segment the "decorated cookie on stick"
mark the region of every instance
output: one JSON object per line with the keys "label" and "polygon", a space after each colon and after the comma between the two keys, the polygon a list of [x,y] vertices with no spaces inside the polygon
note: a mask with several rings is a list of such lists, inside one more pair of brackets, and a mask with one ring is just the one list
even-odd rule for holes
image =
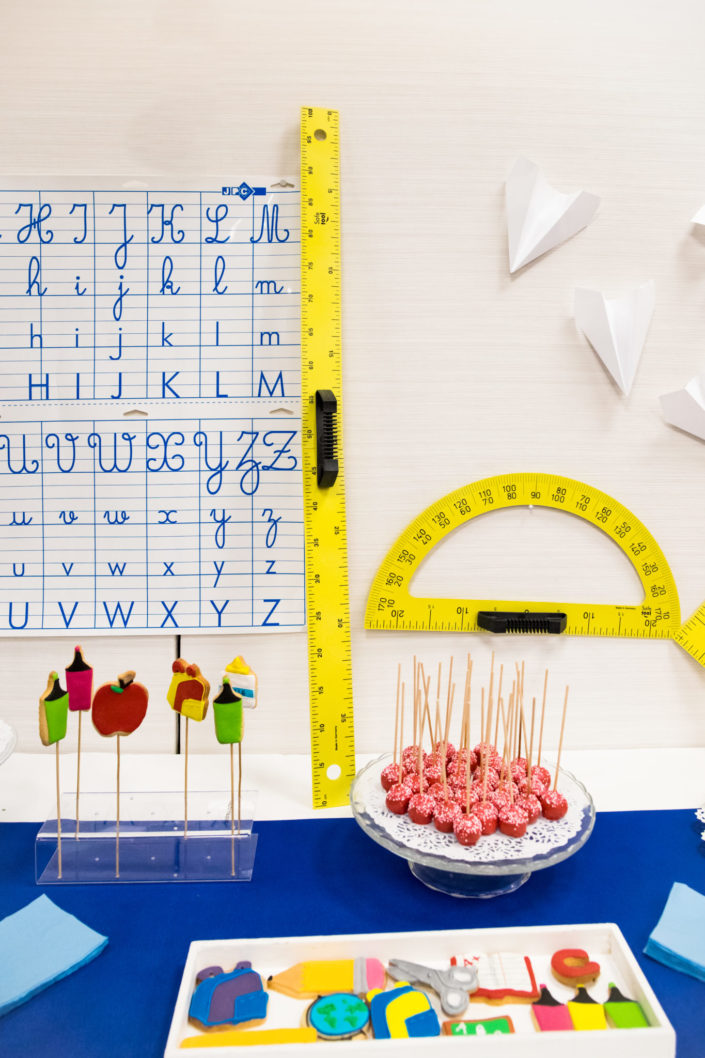
{"label": "decorated cookie on stick", "polygon": [[189,740],[189,720],[203,721],[207,713],[211,686],[202,674],[198,665],[188,663],[182,658],[177,658],[172,665],[172,678],[167,693],[167,700],[172,709],[181,714],[185,720],[184,781],[184,837],[188,837],[188,762]]}
{"label": "decorated cookie on stick", "polygon": [[141,724],[146,714],[148,703],[148,691],[143,685],[135,682],[136,672],[129,670],[119,676],[117,682],[103,684],[95,692],[92,708],[92,721],[98,733],[105,737],[116,737],[117,758],[116,779],[116,877],[119,877],[119,834],[120,812],[120,737],[133,733]]}
{"label": "decorated cookie on stick", "polygon": [[58,878],[62,877],[61,821],[60,796],[59,743],[66,736],[69,701],[68,693],[60,686],[58,672],[52,671],[49,676],[46,689],[39,698],[39,730],[41,742],[45,746],[55,745],[57,829]]}
{"label": "decorated cookie on stick", "polygon": [[237,833],[240,834],[242,803],[242,767],[243,707],[256,708],[258,686],[256,674],[239,655],[226,669],[221,690],[214,702],[214,720],[217,740],[220,744],[229,745],[230,758],[231,816],[231,873],[235,874],[234,853],[235,816],[234,773],[234,744],[238,747]]}
{"label": "decorated cookie on stick", "polygon": [[80,773],[82,734],[82,713],[91,709],[93,685],[93,669],[85,660],[81,646],[77,644],[75,648],[74,657],[70,665],[65,668],[66,687],[68,695],[68,705],[69,711],[78,713],[78,733],[77,756],[76,789],[76,822],[75,835],[78,839],[80,822],[79,802],[80,796]]}

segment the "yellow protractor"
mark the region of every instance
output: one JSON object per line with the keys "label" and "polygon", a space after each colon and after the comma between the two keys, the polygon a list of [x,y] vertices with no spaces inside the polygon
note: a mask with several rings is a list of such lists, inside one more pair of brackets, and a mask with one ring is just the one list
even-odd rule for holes
{"label": "yellow protractor", "polygon": [[342,388],[339,115],[335,110],[304,107],[301,114],[301,280],[302,446],[306,596],[309,656],[309,682],[313,807],[322,808],[346,804],[355,770],[354,731],[348,583],[346,514],[342,444]]}
{"label": "yellow protractor", "polygon": [[[424,510],[399,537],[379,567],[366,603],[365,628],[375,630],[462,632],[515,632],[673,639],[705,667],[705,603],[685,624],[681,624],[678,594],[673,575],[657,542],[639,519],[621,503],[595,487],[560,475],[522,473],[486,478],[453,491]],[[410,582],[424,559],[446,535],[473,519],[499,509],[523,506],[547,507],[576,515],[605,532],[623,551],[632,564],[644,589],[644,601],[638,605],[421,597],[410,594]]]}

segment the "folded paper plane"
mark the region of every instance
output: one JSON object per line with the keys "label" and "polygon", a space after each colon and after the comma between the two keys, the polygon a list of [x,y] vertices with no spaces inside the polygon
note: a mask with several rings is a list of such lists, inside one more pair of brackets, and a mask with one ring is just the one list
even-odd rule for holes
{"label": "folded paper plane", "polygon": [[661,406],[664,417],[668,423],[681,429],[705,441],[705,372],[691,379],[684,388],[671,393],[665,394],[660,397]]}
{"label": "folded paper plane", "polygon": [[525,158],[519,158],[515,162],[506,181],[506,206],[509,246],[509,269],[512,274],[540,256],[564,242],[590,223],[601,201],[598,196],[582,191],[566,194],[557,191],[546,181],[537,165]]}
{"label": "folded paper plane", "polygon": [[700,208],[692,218],[691,223],[702,226],[705,226],[705,205]]}
{"label": "folded paper plane", "polygon": [[628,395],[632,387],[645,342],[654,309],[654,282],[650,281],[635,288],[625,295],[614,299],[607,299],[601,291],[581,288],[575,290],[575,318],[577,326],[585,335],[600,359],[623,393]]}

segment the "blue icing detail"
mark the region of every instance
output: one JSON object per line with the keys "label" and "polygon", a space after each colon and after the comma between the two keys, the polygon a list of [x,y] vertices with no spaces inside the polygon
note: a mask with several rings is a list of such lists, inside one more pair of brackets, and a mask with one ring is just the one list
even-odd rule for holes
{"label": "blue icing detail", "polygon": [[249,687],[240,687],[236,684],[231,675],[231,687],[235,693],[243,697],[247,697],[254,698],[254,689]]}
{"label": "blue icing detail", "polygon": [[230,973],[215,973],[198,983],[192,997],[189,1009],[189,1017],[205,1027],[224,1025],[236,1025],[256,1020],[265,1020],[269,996],[264,990],[260,976],[246,964],[237,967]]}
{"label": "blue icing detail", "polygon": [[358,1034],[366,1027],[369,1021],[369,1009],[364,1001],[352,993],[335,993],[319,998],[312,1003],[307,1013],[307,1022],[324,1039],[346,1039]]}
{"label": "blue icing detail", "polygon": [[[426,994],[406,984],[391,990],[374,995],[370,1001],[370,1016],[375,1039],[386,1039],[393,1038],[388,1019],[390,1006],[395,1005],[394,1018],[395,1023],[402,1019],[409,1037],[426,1037],[439,1036],[441,1032],[439,1020]],[[417,997],[422,997],[425,1009],[419,1010]],[[405,1007],[410,1011],[404,1016]],[[395,1037],[399,1039],[399,1033],[395,1033]]]}

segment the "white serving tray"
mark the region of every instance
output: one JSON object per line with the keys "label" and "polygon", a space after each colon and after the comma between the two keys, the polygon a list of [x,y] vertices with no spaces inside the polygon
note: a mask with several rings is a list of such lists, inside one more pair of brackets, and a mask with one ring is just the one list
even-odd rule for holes
{"label": "white serving tray", "polygon": [[[674,1058],[676,1040],[674,1031],[618,927],[614,923],[536,927],[258,939],[194,941],[190,946],[164,1054],[165,1058],[184,1058],[188,1054],[210,1058],[231,1058],[235,1055],[297,1055],[305,1053],[308,1044],[179,1049],[183,1038],[200,1034],[188,1021],[188,1011],[197,973],[206,966],[219,965],[229,972],[239,960],[250,960],[254,969],[265,979],[305,960],[377,957],[386,963],[390,958],[402,958],[446,969],[453,955],[475,952],[512,951],[531,957],[537,983],[545,983],[556,998],[565,1002],[575,991],[557,981],[550,971],[551,954],[562,948],[582,948],[602,967],[598,980],[587,989],[598,1002],[606,1000],[609,980],[616,983],[624,995],[640,1003],[651,1027],[626,1030],[608,1029],[597,1033],[572,1031],[568,1040],[565,1032],[538,1033],[533,1026],[529,1004],[517,1003],[499,1005],[473,1002],[462,1017],[469,1020],[508,1014],[516,1027],[513,1035],[467,1038],[446,1036],[428,1039],[379,1040],[367,1039],[349,1042],[316,1042],[316,1053],[320,1058],[390,1053],[460,1053],[464,1047],[480,1058],[491,1055],[539,1058],[569,1054],[574,1058]],[[310,1000],[298,1000],[271,991],[267,1019],[261,1028],[301,1027]],[[445,1019],[434,993],[428,993],[441,1021]]]}

